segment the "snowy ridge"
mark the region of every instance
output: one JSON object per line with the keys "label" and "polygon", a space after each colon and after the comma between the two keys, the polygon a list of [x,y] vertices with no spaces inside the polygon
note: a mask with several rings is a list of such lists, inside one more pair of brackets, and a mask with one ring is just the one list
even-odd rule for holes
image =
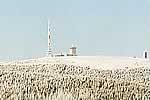
{"label": "snowy ridge", "polygon": [[31,59],[15,61],[7,63],[8,64],[56,64],[54,63],[58,64],[62,64],[73,65],[85,67],[89,66],[90,68],[97,69],[101,69],[105,70],[110,69],[110,70],[117,69],[134,68],[141,67],[149,67],[150,65],[150,60],[148,59],[137,58],[127,57],[108,56],[74,56],[70,57],[46,57],[35,59]]}

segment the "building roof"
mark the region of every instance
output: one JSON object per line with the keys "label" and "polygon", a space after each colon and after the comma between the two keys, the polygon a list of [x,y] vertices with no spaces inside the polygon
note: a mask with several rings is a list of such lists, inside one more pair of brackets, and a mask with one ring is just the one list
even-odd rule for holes
{"label": "building roof", "polygon": [[78,47],[72,47],[69,49],[76,49]]}

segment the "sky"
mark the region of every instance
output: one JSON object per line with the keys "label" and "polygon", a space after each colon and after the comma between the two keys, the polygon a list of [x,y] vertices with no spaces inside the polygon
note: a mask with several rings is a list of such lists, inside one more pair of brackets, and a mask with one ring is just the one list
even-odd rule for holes
{"label": "sky", "polygon": [[61,52],[66,53],[73,43],[77,48],[78,55],[89,56],[101,55],[116,56],[135,56],[142,57],[143,50],[146,48],[150,49],[150,11],[150,0],[0,0],[0,61],[31,58],[41,57],[46,55],[47,51],[47,22],[49,18],[51,24],[52,44],[52,49],[55,54]]}

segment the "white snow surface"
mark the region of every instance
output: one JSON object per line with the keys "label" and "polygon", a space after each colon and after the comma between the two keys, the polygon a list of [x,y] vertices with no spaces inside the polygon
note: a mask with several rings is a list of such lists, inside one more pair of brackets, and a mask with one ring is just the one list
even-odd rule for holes
{"label": "white snow surface", "polygon": [[110,56],[69,56],[65,57],[45,57],[41,58],[33,59],[22,60],[16,61],[5,63],[6,64],[63,64],[79,66],[84,67],[89,67],[93,69],[111,70],[121,69],[130,68],[146,67],[150,67],[150,60],[148,59],[138,58],[126,57]]}

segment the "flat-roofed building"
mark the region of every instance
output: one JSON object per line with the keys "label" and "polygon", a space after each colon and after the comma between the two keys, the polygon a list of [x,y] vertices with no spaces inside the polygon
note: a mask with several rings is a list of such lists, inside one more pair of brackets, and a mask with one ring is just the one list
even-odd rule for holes
{"label": "flat-roofed building", "polygon": [[77,47],[73,46],[69,49],[69,54],[68,52],[67,56],[77,56],[76,51]]}

